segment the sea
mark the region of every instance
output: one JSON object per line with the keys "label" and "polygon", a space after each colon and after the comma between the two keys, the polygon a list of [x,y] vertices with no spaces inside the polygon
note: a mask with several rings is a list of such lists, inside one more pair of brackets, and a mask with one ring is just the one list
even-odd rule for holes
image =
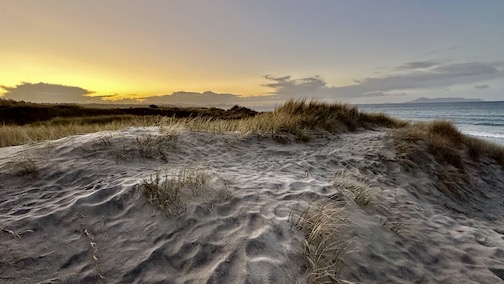
{"label": "sea", "polygon": [[368,104],[356,105],[361,110],[367,112],[382,112],[394,117],[409,121],[422,121],[445,120],[453,122],[462,133],[499,144],[504,145],[504,101],[486,101],[484,102],[470,102],[448,103],[416,103],[386,104]]}

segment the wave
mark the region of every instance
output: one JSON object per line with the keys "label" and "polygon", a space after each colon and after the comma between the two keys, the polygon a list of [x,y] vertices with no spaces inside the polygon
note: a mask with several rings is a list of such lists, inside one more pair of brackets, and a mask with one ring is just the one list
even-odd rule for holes
{"label": "wave", "polygon": [[465,134],[473,136],[488,138],[504,139],[504,134],[498,133],[494,133],[475,131],[461,131]]}
{"label": "wave", "polygon": [[504,122],[475,122],[477,123],[473,123],[473,125],[488,126],[504,126]]}

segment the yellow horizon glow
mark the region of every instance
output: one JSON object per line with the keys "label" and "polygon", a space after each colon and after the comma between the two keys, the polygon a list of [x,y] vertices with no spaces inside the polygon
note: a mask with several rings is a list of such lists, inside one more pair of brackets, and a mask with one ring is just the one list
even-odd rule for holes
{"label": "yellow horizon glow", "polygon": [[[169,72],[154,74],[157,70],[153,70],[146,76],[133,71],[98,65],[49,56],[43,57],[35,55],[12,54],[0,54],[0,59],[8,68],[0,70],[1,85],[8,87],[14,87],[23,83],[44,83],[78,87],[94,92],[88,96],[95,96],[116,95],[112,98],[103,98],[107,101],[123,99],[139,99],[152,96],[170,95],[174,92],[182,91],[189,92],[200,92],[211,91],[217,93],[227,93],[246,96],[264,94],[264,88],[260,85],[265,82],[259,78],[241,78],[227,81],[219,80],[206,80],[198,82],[190,78],[184,78],[178,74],[174,75]],[[0,89],[0,97],[7,92]],[[169,80],[160,80],[159,77],[165,77]]]}

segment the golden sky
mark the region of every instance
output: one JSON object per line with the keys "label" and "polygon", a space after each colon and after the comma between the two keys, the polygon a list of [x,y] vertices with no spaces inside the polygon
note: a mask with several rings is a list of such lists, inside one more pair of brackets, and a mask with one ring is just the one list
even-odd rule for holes
{"label": "golden sky", "polygon": [[[312,97],[352,102],[400,102],[420,96],[460,96],[500,99],[504,89],[502,81],[504,55],[502,50],[504,29],[504,18],[497,12],[504,10],[504,1],[489,1],[484,5],[468,1],[427,1],[420,3],[393,3],[386,1],[330,1],[317,3],[309,1],[255,1],[251,4],[234,1],[149,1],[115,0],[106,1],[4,0],[0,8],[0,33],[2,37],[0,49],[0,90],[4,96],[19,99],[23,98],[37,101],[36,88],[51,85],[81,88],[86,96],[109,96],[103,99],[139,98],[168,95],[178,92],[229,94],[240,96],[276,95],[280,98]],[[461,76],[468,73],[464,81]]]}

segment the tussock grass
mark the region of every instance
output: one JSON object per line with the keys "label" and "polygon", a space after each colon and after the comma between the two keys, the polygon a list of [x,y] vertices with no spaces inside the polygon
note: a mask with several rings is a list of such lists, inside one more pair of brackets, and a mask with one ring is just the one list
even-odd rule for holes
{"label": "tussock grass", "polygon": [[504,146],[489,142],[473,137],[465,136],[463,140],[468,149],[468,153],[470,157],[476,160],[483,156],[487,156],[492,158],[504,167]]}
{"label": "tussock grass", "polygon": [[148,158],[152,159],[158,157],[159,157],[163,160],[167,160],[165,149],[175,149],[177,145],[178,139],[178,135],[173,133],[166,133],[168,134],[156,135],[157,136],[151,135],[141,136],[137,137],[135,141],[135,145],[137,149],[140,156],[144,158]]}
{"label": "tussock grass", "polygon": [[291,216],[293,224],[304,236],[304,257],[307,261],[308,266],[306,271],[308,283],[345,283],[339,276],[343,265],[342,257],[348,252],[351,241],[345,234],[346,228],[348,223],[346,213],[346,203],[342,201],[338,202],[328,198],[315,201],[306,209]]}
{"label": "tussock grass", "polygon": [[31,157],[24,157],[23,159],[14,163],[10,165],[11,171],[17,175],[18,176],[33,178],[36,178],[39,174],[40,169],[39,168],[37,160]]}
{"label": "tussock grass", "polygon": [[[55,123],[51,122],[26,125],[0,125],[0,147],[20,145],[40,141],[57,139],[73,135],[89,133],[110,130],[116,130],[134,126],[158,126],[164,119],[158,116],[150,117],[146,116],[142,117],[135,117],[129,116],[122,119],[111,120],[110,122],[96,123],[91,118],[85,119],[78,119],[74,121],[71,119],[62,119]],[[63,123],[59,122],[66,121]]]}
{"label": "tussock grass", "polygon": [[299,117],[299,122],[303,126],[312,129],[321,128],[330,132],[353,131],[359,128],[367,128],[376,126],[391,127],[398,127],[404,125],[404,122],[392,118],[382,113],[374,114],[370,114],[360,111],[356,108],[345,104],[335,103],[325,103],[315,100],[308,101],[304,99],[299,100],[290,100],[275,110],[275,112],[293,117]]}
{"label": "tussock grass", "polygon": [[348,198],[353,199],[355,203],[361,207],[365,207],[371,203],[374,194],[371,188],[366,183],[358,181],[351,177],[348,172],[343,172],[338,174],[337,174],[334,180],[334,186],[345,194]]}
{"label": "tussock grass", "polygon": [[458,169],[449,165],[448,167],[440,168],[437,173],[436,178],[437,179],[436,184],[437,189],[446,196],[452,199],[457,200],[463,200],[467,198],[466,193],[466,186],[470,181],[469,176]]}
{"label": "tussock grass", "polygon": [[271,112],[260,113],[256,115],[252,113],[235,116],[234,112],[246,112],[237,107],[225,112],[227,116],[177,116],[167,117],[157,116],[105,115],[87,117],[55,118],[48,121],[34,123],[22,126],[10,125],[0,126],[0,147],[17,145],[44,140],[51,140],[73,135],[108,130],[115,130],[131,126],[179,126],[194,130],[214,132],[225,132],[232,131],[246,133],[255,133],[272,137],[276,140],[283,143],[287,142],[284,135],[291,134],[295,136],[298,141],[309,141],[312,133],[321,129],[334,133],[345,131],[353,131],[359,128],[369,128],[377,126],[390,127],[398,127],[404,124],[383,114],[369,114],[360,112],[357,108],[342,104],[329,104],[316,101],[298,100],[291,100]]}
{"label": "tussock grass", "polygon": [[405,228],[405,224],[404,222],[396,221],[390,221],[389,219],[385,219],[383,223],[382,224],[383,227],[388,229],[397,235],[401,235],[403,232]]}
{"label": "tussock grass", "polygon": [[[454,124],[448,121],[434,121],[429,123],[423,122],[410,124],[406,127],[398,129],[395,133],[395,138],[405,146],[404,142],[411,143],[423,142],[428,146],[429,152],[435,156],[441,163],[449,164],[459,169],[463,168],[462,162],[462,158],[467,155],[473,159],[478,159],[483,156],[491,158],[500,164],[504,166],[504,147],[496,144],[472,137],[463,134],[458,130]],[[402,149],[403,153],[406,150]]]}
{"label": "tussock grass", "polygon": [[183,198],[184,192],[189,192],[195,196],[199,195],[204,185],[208,182],[209,176],[206,172],[197,170],[183,169],[171,175],[166,175],[162,177],[159,172],[142,181],[139,185],[140,189],[149,203],[153,204],[154,206],[162,211],[175,215],[179,214],[185,210],[185,204]]}
{"label": "tussock grass", "polygon": [[39,169],[35,160],[31,159],[27,159],[18,163],[18,175],[35,177],[39,174]]}
{"label": "tussock grass", "polygon": [[[504,167],[504,147],[496,144],[465,135],[460,132],[453,123],[446,121],[435,121],[431,122],[426,122],[412,123],[405,127],[395,130],[393,136],[396,140],[397,149],[402,158],[410,162],[414,165],[418,165],[427,164],[435,170],[438,190],[448,197],[457,200],[461,200],[466,197],[464,190],[470,182],[470,178],[467,169],[470,163],[481,159],[485,157],[493,160],[497,163]],[[434,161],[429,160],[429,156],[433,157]],[[426,155],[425,149],[429,155]]]}

